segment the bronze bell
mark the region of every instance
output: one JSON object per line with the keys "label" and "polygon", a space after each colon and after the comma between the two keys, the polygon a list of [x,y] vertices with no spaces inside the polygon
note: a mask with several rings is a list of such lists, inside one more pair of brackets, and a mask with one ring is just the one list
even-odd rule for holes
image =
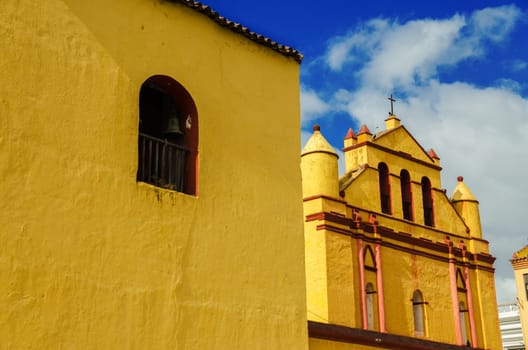
{"label": "bronze bell", "polygon": [[172,108],[168,116],[165,131],[164,129],[164,134],[167,135],[175,134],[179,135],[183,134],[180,127],[180,122],[178,116],[178,114],[175,108]]}

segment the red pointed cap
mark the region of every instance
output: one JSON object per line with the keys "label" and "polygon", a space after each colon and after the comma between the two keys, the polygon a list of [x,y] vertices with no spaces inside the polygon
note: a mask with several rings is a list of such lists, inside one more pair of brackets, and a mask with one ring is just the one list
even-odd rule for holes
{"label": "red pointed cap", "polygon": [[347,133],[345,137],[345,139],[350,139],[350,138],[354,139],[357,138],[355,133],[352,128],[349,128]]}
{"label": "red pointed cap", "polygon": [[428,155],[432,158],[440,159],[439,157],[434,150],[434,149],[431,148],[428,153]]}
{"label": "red pointed cap", "polygon": [[360,129],[358,133],[358,135],[364,134],[368,134],[372,135],[370,131],[366,125],[364,124],[363,124]]}
{"label": "red pointed cap", "polygon": [[316,131],[320,131],[320,126],[317,124],[316,123],[313,127],[313,131],[315,132]]}
{"label": "red pointed cap", "polygon": [[458,176],[457,179],[458,182],[463,182],[463,176]]}

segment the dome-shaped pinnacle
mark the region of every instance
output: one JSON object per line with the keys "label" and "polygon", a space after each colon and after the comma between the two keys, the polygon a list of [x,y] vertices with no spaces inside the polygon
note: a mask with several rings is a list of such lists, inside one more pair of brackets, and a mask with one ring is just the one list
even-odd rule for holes
{"label": "dome-shaped pinnacle", "polygon": [[481,239],[482,237],[482,229],[480,219],[479,204],[476,198],[465,184],[462,176],[458,176],[458,183],[452,195],[451,200],[455,209],[459,214],[469,229],[470,236]]}
{"label": "dome-shaped pinnacle", "polygon": [[476,197],[475,197],[471,191],[463,181],[464,180],[462,176],[458,176],[457,181],[459,182],[458,183],[453,192],[451,199],[453,202],[464,201],[477,201]]}
{"label": "dome-shaped pinnacle", "polygon": [[301,156],[311,153],[318,152],[328,153],[334,155],[338,157],[337,153],[320,132],[320,126],[316,124],[313,128],[313,134],[309,139],[301,152]]}

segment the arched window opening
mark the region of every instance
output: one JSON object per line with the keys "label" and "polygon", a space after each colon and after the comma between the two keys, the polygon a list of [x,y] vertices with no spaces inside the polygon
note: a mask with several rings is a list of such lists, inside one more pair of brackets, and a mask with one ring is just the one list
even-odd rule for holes
{"label": "arched window opening", "polygon": [[365,269],[371,271],[375,272],[377,271],[376,264],[373,251],[372,250],[371,246],[366,246],[364,250],[364,265]]}
{"label": "arched window opening", "polygon": [[457,269],[456,274],[457,295],[459,302],[459,316],[460,328],[462,339],[461,345],[468,345],[469,343],[468,335],[471,334],[469,318],[469,310],[467,306],[467,288],[463,273],[461,269]]}
{"label": "arched window opening", "polygon": [[391,201],[390,180],[389,171],[387,165],[384,163],[379,163],[378,167],[379,175],[380,198],[381,200],[381,209],[382,213],[388,214],[392,214],[391,205]]}
{"label": "arched window opening", "polygon": [[456,274],[457,288],[458,292],[461,292],[465,293],[466,291],[466,285],[465,280],[463,276],[462,271],[459,269],[458,268]]}
{"label": "arched window opening", "polygon": [[141,181],[160,187],[193,195],[197,195],[198,125],[198,119],[196,107],[192,98],[185,88],[175,80],[167,76],[157,75],[149,78],[141,86],[139,97],[139,124],[137,181]]}
{"label": "arched window opening", "polygon": [[428,226],[434,226],[433,200],[432,195],[432,189],[430,180],[426,177],[423,177],[421,182],[422,190],[423,207],[424,213],[424,224]]}
{"label": "arched window opening", "polygon": [[468,310],[466,307],[464,302],[460,302],[459,305],[459,311],[460,325],[462,340],[462,345],[466,345],[470,346],[471,345],[468,338],[468,334],[470,333],[469,324]]}
{"label": "arched window opening", "polygon": [[371,246],[366,244],[363,251],[363,259],[364,277],[365,288],[363,292],[365,297],[366,305],[365,304],[366,318],[363,325],[366,329],[373,330],[378,328],[378,301],[376,287],[377,289],[377,268],[375,256]]}
{"label": "arched window opening", "polygon": [[366,286],[366,294],[367,322],[367,329],[370,330],[374,330],[375,328],[375,313],[376,311],[375,306],[376,292],[372,283],[368,283]]}
{"label": "arched window opening", "polygon": [[423,299],[422,293],[417,289],[413,294],[412,302],[413,308],[414,328],[414,332],[415,336],[425,336],[425,323],[424,306],[426,303]]}
{"label": "arched window opening", "polygon": [[402,207],[403,215],[404,219],[413,221],[413,213],[412,192],[411,179],[408,171],[404,169],[400,173],[400,179],[402,199]]}

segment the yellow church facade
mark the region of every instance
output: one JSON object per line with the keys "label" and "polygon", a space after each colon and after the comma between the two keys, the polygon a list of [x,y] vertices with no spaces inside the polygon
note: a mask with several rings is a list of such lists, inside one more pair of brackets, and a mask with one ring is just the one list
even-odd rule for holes
{"label": "yellow church facade", "polygon": [[528,341],[528,246],[527,246],[514,253],[510,261],[511,264],[514,271],[514,276],[516,285],[517,301],[523,336],[524,344],[528,344],[527,339]]}
{"label": "yellow church facade", "polygon": [[0,349],[307,349],[307,342],[301,180],[299,165],[300,122],[299,109],[299,53],[261,36],[194,1],[122,0],[103,1],[59,0],[1,0],[0,5],[0,166],[2,195],[0,201]]}
{"label": "yellow church facade", "polygon": [[373,135],[364,124],[357,134],[351,128],[344,139],[345,175],[338,178],[337,154],[328,143],[317,125],[302,152],[302,166],[304,203],[308,320],[311,349],[457,349],[462,346],[483,349],[501,349],[494,284],[493,258],[489,253],[488,242],[483,239],[477,201],[461,177],[451,197],[447,196],[440,182],[440,159],[433,150],[425,151],[394,114],[388,116],[385,130]]}
{"label": "yellow church facade", "polygon": [[439,156],[424,150],[394,116],[387,118],[387,130],[373,136],[367,128],[347,134],[344,146],[347,173],[339,179],[336,154],[317,128],[299,158],[300,129],[299,52],[256,33],[193,0],[40,1],[2,0],[0,4],[0,189],[0,349],[314,349],[457,349],[468,344],[477,349],[500,349],[493,277],[493,260],[480,228],[478,202],[461,179],[450,199],[441,188]]}

